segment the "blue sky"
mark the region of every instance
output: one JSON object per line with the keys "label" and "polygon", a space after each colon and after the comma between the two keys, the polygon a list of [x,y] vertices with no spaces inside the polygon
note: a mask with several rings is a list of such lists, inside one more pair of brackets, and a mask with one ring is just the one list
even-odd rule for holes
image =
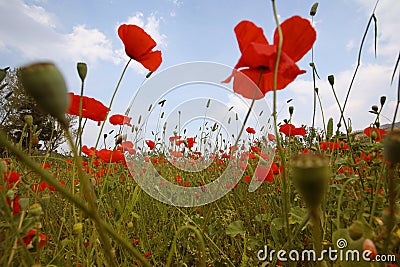
{"label": "blue sky", "polygon": [[[244,1],[215,1],[163,0],[147,1],[121,0],[117,1],[87,0],[0,0],[0,67],[17,67],[35,60],[50,60],[56,63],[64,74],[70,91],[79,92],[80,82],[76,72],[76,62],[87,62],[89,69],[84,95],[96,98],[107,105],[124,66],[128,59],[124,52],[122,43],[117,34],[117,27],[124,22],[140,25],[156,40],[163,55],[163,62],[158,72],[177,64],[194,61],[211,61],[234,67],[240,55],[233,29],[237,23],[244,19],[252,21],[263,28],[267,39],[271,40],[275,26],[272,13],[271,1],[262,0]],[[317,81],[326,118],[333,117],[336,123],[340,116],[326,77],[333,73],[336,77],[336,86],[339,98],[343,102],[355,66],[361,39],[375,4],[375,0],[338,0],[334,1],[321,1],[314,22],[317,33],[314,58],[321,80]],[[400,0],[380,0],[376,12],[378,23],[378,51],[375,59],[373,49],[373,27],[368,33],[359,74],[355,82],[346,114],[352,120],[354,129],[364,129],[375,119],[368,111],[371,105],[379,103],[380,96],[387,95],[387,103],[383,113],[392,120],[396,96],[396,87],[390,85],[391,74],[400,49],[399,21]],[[286,99],[294,98],[290,105],[295,105],[294,123],[310,125],[312,116],[312,78],[309,63],[312,57],[310,52],[299,63],[299,67],[308,71],[284,90],[279,92],[279,109],[284,107],[279,119],[287,118]],[[139,64],[132,64],[124,78],[112,108],[111,114],[124,112],[147,72]],[[281,22],[294,14],[309,18],[309,9],[315,1],[303,0],[284,0],[276,2]],[[99,128],[95,123],[89,123],[83,140],[89,146],[94,144]],[[318,126],[323,127],[318,107],[316,121]],[[106,131],[113,128],[107,124]],[[385,118],[381,123],[390,123]],[[267,95],[267,102],[272,97]]]}

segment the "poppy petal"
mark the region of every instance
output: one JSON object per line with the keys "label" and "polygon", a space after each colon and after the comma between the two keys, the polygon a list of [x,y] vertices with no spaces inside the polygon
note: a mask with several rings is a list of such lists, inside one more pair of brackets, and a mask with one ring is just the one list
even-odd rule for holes
{"label": "poppy petal", "polygon": [[118,34],[123,43],[125,47],[125,51],[128,56],[142,64],[146,68],[151,71],[155,71],[161,63],[161,51],[156,51],[152,52],[152,50],[156,45],[156,43],[149,34],[147,34],[141,27],[134,25],[121,24],[118,29]]}
{"label": "poppy petal", "polygon": [[263,44],[268,45],[268,41],[264,35],[262,28],[256,26],[253,22],[247,21],[241,21],[234,29],[238,42],[240,51],[243,52],[248,45],[253,42],[259,43]]}
{"label": "poppy petal", "polygon": [[[283,38],[282,50],[295,62],[299,61],[312,47],[316,39],[316,31],[312,26],[309,20],[302,18],[299,16],[294,16],[284,21],[280,26],[282,30]],[[276,28],[274,35],[274,44],[278,45],[279,39],[278,31]]]}

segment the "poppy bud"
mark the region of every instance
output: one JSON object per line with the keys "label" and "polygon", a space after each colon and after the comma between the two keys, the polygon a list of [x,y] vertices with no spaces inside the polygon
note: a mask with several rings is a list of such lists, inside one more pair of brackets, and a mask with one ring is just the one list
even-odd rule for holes
{"label": "poppy bud", "polygon": [[127,226],[129,227],[127,228],[131,228],[130,229],[134,227],[134,225],[132,221],[131,221],[129,222],[128,222]]}
{"label": "poppy bud", "polygon": [[303,198],[310,211],[314,211],[319,207],[322,200],[325,194],[329,179],[328,174],[328,164],[326,159],[322,155],[310,154],[301,154],[294,157],[292,161],[292,171],[294,184],[300,194]]}
{"label": "poppy bud", "polygon": [[349,126],[348,129],[348,133],[351,133],[352,131],[352,126]]}
{"label": "poppy bud", "polygon": [[68,107],[69,102],[69,98],[65,81],[61,73],[54,64],[47,62],[40,62],[21,67],[20,71],[21,75],[21,81],[26,92],[32,96],[38,104],[42,110],[50,114],[65,124],[65,117],[64,115]]}
{"label": "poppy bud", "polygon": [[293,115],[294,109],[294,107],[293,106],[289,106],[289,114],[292,115]]}
{"label": "poppy bud", "polygon": [[0,160],[0,175],[6,173],[8,169],[6,161],[2,160]]}
{"label": "poppy bud", "polygon": [[380,103],[382,107],[385,103],[386,101],[386,96],[382,96],[380,99]]}
{"label": "poppy bud", "polygon": [[331,86],[335,85],[334,84],[334,75],[329,75],[328,78],[328,80]]}
{"label": "poppy bud", "polygon": [[377,105],[373,105],[371,108],[373,111],[378,112],[378,108],[379,109]]}
{"label": "poppy bud", "polygon": [[25,123],[29,126],[32,126],[33,124],[33,119],[32,115],[28,115],[30,114],[26,115],[25,114],[24,119]]}
{"label": "poppy bud", "polygon": [[363,236],[364,229],[363,225],[361,221],[356,220],[350,225],[348,229],[349,233],[350,236],[353,241],[357,240]]}
{"label": "poppy bud", "polygon": [[318,5],[319,4],[317,1],[316,4],[315,2],[311,8],[310,13],[311,16],[315,16],[317,11]]}
{"label": "poppy bud", "polygon": [[319,88],[314,88],[316,94],[320,93],[319,92]]}
{"label": "poppy bud", "polygon": [[3,81],[6,76],[7,72],[6,74],[6,69],[0,69],[0,83]]}
{"label": "poppy bud", "polygon": [[400,161],[400,152],[399,154],[400,148],[400,133],[399,129],[394,131],[390,132],[385,136],[384,143],[384,158],[392,163],[399,163]]}
{"label": "poppy bud", "polygon": [[82,62],[78,62],[80,63],[77,63],[77,68],[78,74],[82,82],[84,82],[85,79],[87,74],[87,64]]}

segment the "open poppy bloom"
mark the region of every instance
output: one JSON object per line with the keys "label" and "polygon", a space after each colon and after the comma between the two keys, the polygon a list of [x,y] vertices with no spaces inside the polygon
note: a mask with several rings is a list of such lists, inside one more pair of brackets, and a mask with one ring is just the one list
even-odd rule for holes
{"label": "open poppy bloom", "polygon": [[[263,30],[250,21],[241,21],[234,29],[242,55],[235,67],[236,70],[223,82],[228,83],[234,78],[233,88],[235,92],[240,94],[249,99],[259,99],[265,96],[266,93],[273,90],[274,71],[277,57],[279,39],[278,30],[276,29],[274,35],[274,44],[269,44],[263,33]],[[283,40],[282,49],[278,68],[277,83],[277,90],[282,89],[295,80],[297,76],[306,72],[305,70],[300,70],[296,64],[312,47],[316,39],[316,32],[308,20],[298,16],[294,16],[284,21],[281,25]],[[249,78],[258,86],[260,92],[254,92],[253,87],[246,86],[245,78],[242,74],[246,75]]]}
{"label": "open poppy bloom", "polygon": [[110,116],[109,121],[112,125],[124,125],[133,126],[130,123],[130,122],[132,118],[127,116],[118,114],[113,114],[115,115]]}
{"label": "open poppy bloom", "polygon": [[124,162],[125,160],[124,154],[120,151],[116,150],[100,149],[102,150],[96,151],[96,156],[97,156],[103,160],[104,162],[109,163]]}
{"label": "open poppy bloom", "polygon": [[294,136],[298,135],[301,136],[305,136],[306,132],[304,128],[302,127],[296,128],[294,125],[290,124],[283,124],[285,125],[281,125],[279,129],[279,132],[283,133],[287,136]]}
{"label": "open poppy bloom", "polygon": [[247,127],[246,130],[247,133],[251,134],[255,134],[256,133],[255,129],[251,127]]}
{"label": "open poppy bloom", "polygon": [[[93,98],[82,96],[82,118],[87,118],[96,121],[100,124],[100,122],[105,120],[109,109],[105,106],[99,101]],[[74,115],[79,116],[80,100],[80,95],[76,95],[73,93],[69,93],[70,97],[70,105],[66,113],[72,115]]]}
{"label": "open poppy bloom", "polygon": [[153,150],[155,146],[155,142],[150,140],[146,140],[145,142],[151,151],[152,150]]}
{"label": "open poppy bloom", "polygon": [[368,137],[373,139],[374,141],[379,142],[384,137],[382,136],[388,133],[385,130],[373,127],[368,127],[364,129],[364,134],[368,136]]}
{"label": "open poppy bloom", "polygon": [[162,52],[158,50],[154,51],[151,50],[156,46],[156,43],[149,34],[148,34],[141,28],[135,25],[121,24],[118,29],[118,34],[120,38],[124,44],[126,54],[131,58],[137,61],[150,71],[154,72],[160,65],[162,61],[161,53]]}

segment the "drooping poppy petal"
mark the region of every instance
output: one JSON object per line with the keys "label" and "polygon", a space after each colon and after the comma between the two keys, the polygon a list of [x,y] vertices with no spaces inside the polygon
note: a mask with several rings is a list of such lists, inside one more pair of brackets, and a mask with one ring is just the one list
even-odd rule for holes
{"label": "drooping poppy petal", "polygon": [[[287,19],[280,25],[281,27],[283,38],[282,50],[295,62],[299,61],[312,47],[316,39],[316,31],[312,26],[309,20],[302,18],[299,16],[294,16]],[[279,39],[278,31],[276,28],[274,35],[274,44],[278,45]]]}
{"label": "drooping poppy petal", "polygon": [[240,51],[243,53],[244,49],[253,42],[260,43],[268,45],[268,42],[264,35],[263,30],[262,28],[256,26],[253,22],[248,21],[244,20],[246,21],[241,21],[234,29],[238,42]]}
{"label": "drooping poppy petal", "polygon": [[135,25],[121,24],[118,29],[118,34],[123,43],[125,47],[125,51],[128,56],[142,64],[144,67],[150,71],[155,71],[160,65],[162,61],[161,51],[151,51],[156,45],[156,43],[149,34],[148,34],[141,28]]}
{"label": "drooping poppy petal", "polygon": [[133,126],[130,123],[130,122],[132,118],[124,115],[119,114],[115,114],[109,117],[109,122],[113,125],[124,125]]}

